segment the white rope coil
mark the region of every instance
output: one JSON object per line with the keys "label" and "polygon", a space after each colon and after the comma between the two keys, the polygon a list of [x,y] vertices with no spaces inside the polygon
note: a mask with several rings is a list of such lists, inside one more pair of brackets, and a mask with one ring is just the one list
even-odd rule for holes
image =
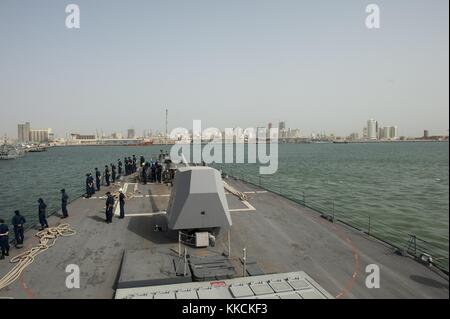
{"label": "white rope coil", "polygon": [[61,224],[54,227],[50,227],[38,232],[35,236],[39,238],[39,244],[36,246],[10,259],[10,263],[17,263],[4,277],[0,279],[0,290],[8,286],[12,283],[19,278],[22,273],[28,266],[34,262],[35,257],[55,245],[56,239],[59,237],[66,237],[71,236],[77,233],[71,228],[69,224]]}
{"label": "white rope coil", "polygon": [[223,180],[224,187],[228,192],[236,196],[241,200],[244,201],[248,200],[248,196],[244,193],[237,190],[233,187],[224,181]]}

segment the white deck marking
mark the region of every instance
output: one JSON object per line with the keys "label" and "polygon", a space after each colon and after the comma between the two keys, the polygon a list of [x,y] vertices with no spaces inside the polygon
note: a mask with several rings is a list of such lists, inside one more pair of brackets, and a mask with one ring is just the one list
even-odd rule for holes
{"label": "white deck marking", "polygon": [[251,211],[256,211],[256,209],[247,201],[240,201],[248,208],[238,209],[229,209],[230,212],[234,212]]}
{"label": "white deck marking", "polygon": [[128,214],[125,214],[125,217],[129,217],[146,216],[152,216],[161,215],[165,215],[168,213],[164,211],[160,211],[162,212],[145,213]]}
{"label": "white deck marking", "polygon": [[[117,203],[120,201],[116,201],[115,203],[114,214],[115,216],[119,216],[120,214],[120,205]],[[126,194],[128,187],[129,183],[124,183],[123,189],[123,193]]]}

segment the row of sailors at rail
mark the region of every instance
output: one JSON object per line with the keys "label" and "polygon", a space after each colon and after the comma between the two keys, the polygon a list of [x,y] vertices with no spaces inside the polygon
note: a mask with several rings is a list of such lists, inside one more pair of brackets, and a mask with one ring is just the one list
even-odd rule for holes
{"label": "row of sailors at rail", "polygon": [[141,163],[141,166],[138,171],[138,175],[140,180],[143,184],[147,184],[147,182],[154,183],[161,183],[162,181],[163,167],[158,161],[154,161],[146,162],[145,161]]}
{"label": "row of sailors at rail", "polygon": [[[13,227],[15,238],[15,247],[19,249],[23,247],[25,225],[26,221],[25,217],[21,214],[19,210],[15,210],[14,215],[11,221]],[[0,259],[3,259],[10,254],[9,253],[10,246],[9,245],[9,227],[4,220],[0,218],[0,248],[1,252]],[[47,206],[43,199],[39,197],[38,202],[38,216],[41,227],[40,229],[41,231],[49,227],[47,220],[47,214],[46,212]],[[62,214],[61,218],[63,219],[68,217],[68,212],[67,207],[69,198],[65,190],[66,189],[61,189],[61,206]]]}
{"label": "row of sailors at rail", "polygon": [[100,191],[102,184],[108,187],[113,183],[113,184],[123,175],[129,175],[137,171],[136,163],[137,161],[135,154],[131,157],[125,157],[123,163],[119,158],[117,161],[117,166],[112,163],[109,166],[105,164],[103,175],[96,166],[94,173],[94,177],[91,173],[86,173],[86,179],[85,183],[86,189],[86,197],[89,198],[94,195],[96,191]]}
{"label": "row of sailors at rail", "polygon": [[160,163],[169,154],[160,149],[160,153],[158,157],[159,161],[153,161],[147,162],[142,154],[139,160],[139,170],[138,167],[136,154],[129,157],[125,157],[122,163],[122,159],[117,159],[117,167],[115,164],[105,165],[103,173],[97,168],[95,168],[94,176],[90,173],[86,173],[86,180],[85,184],[86,188],[86,197],[89,198],[101,189],[102,184],[108,187],[113,183],[113,184],[123,175],[127,176],[138,172],[138,177],[142,180],[145,185],[148,181],[162,183],[162,173],[163,169]]}

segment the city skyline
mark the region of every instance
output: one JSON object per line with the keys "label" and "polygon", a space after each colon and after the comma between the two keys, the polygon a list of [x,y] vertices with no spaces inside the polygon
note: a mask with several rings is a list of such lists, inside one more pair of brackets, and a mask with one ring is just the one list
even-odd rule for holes
{"label": "city skyline", "polygon": [[377,1],[381,11],[381,29],[369,31],[364,23],[366,17],[365,4],[358,1],[339,3],[328,1],[304,2],[287,0],[282,2],[269,1],[227,2],[197,0],[187,4],[183,2],[133,1],[76,1],[81,10],[81,28],[76,30],[66,29],[64,3],[31,3],[20,0],[0,2],[0,36],[5,40],[0,43],[0,109],[0,133],[16,137],[16,123],[30,121],[37,127],[51,127],[57,137],[76,132],[88,134],[97,131],[126,133],[128,128],[134,128],[137,134],[150,129],[164,133],[166,107],[170,110],[169,127],[189,127],[194,119],[201,119],[208,127],[255,127],[287,118],[289,127],[298,128],[306,135],[323,131],[342,136],[362,131],[362,124],[369,118],[381,119],[385,124],[396,123],[404,136],[421,136],[425,128],[433,135],[448,134],[449,97],[448,88],[448,1]]}
{"label": "city skyline", "polygon": [[[331,132],[319,131],[321,132],[313,132],[305,135],[300,128],[294,128],[286,126],[286,121],[279,121],[277,125],[279,139],[328,139],[358,141],[369,141],[378,140],[382,141],[391,140],[413,139],[416,138],[423,139],[442,137],[448,137],[448,134],[432,134],[429,129],[424,129],[421,135],[411,136],[407,136],[399,134],[399,128],[395,125],[382,126],[381,122],[374,119],[368,119],[361,132],[354,132],[344,135],[337,135]],[[171,134],[170,130],[163,132],[151,129],[147,130],[143,130],[142,134],[137,133],[134,128],[127,129],[126,134],[119,131],[115,131],[105,132],[96,130],[95,133],[91,132],[87,133],[73,132],[64,136],[58,136],[53,133],[51,128],[41,129],[31,128],[31,122],[27,122],[17,125],[17,141],[20,143],[46,143],[59,141],[108,139],[111,140],[128,140],[160,138],[166,139]],[[252,128],[257,130],[262,128],[267,130],[267,135],[274,126],[272,122],[268,122],[266,126],[257,126]],[[224,138],[227,138],[226,128],[218,128]],[[242,131],[253,127],[242,127]],[[233,132],[238,127],[232,127]],[[193,131],[188,129],[190,135]],[[210,135],[205,137],[210,139]],[[207,129],[203,126],[202,130]]]}

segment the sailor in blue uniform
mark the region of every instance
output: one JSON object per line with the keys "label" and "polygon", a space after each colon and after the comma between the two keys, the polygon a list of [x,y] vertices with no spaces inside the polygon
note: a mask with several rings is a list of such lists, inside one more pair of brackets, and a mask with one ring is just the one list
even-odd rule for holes
{"label": "sailor in blue uniform", "polygon": [[108,224],[112,222],[113,213],[114,201],[115,203],[114,198],[109,191],[105,194],[107,195],[106,204],[106,223],[108,223]]}
{"label": "sailor in blue uniform", "polygon": [[68,216],[67,206],[69,197],[68,196],[65,190],[66,189],[61,189],[61,202],[62,216],[63,214],[62,218],[67,218]]}
{"label": "sailor in blue uniform", "polygon": [[125,203],[125,199],[126,197],[124,193],[123,194],[123,189],[120,189],[119,192],[119,196],[120,214],[120,219],[123,219],[125,215],[125,209],[124,211]]}
{"label": "sailor in blue uniform", "polygon": [[118,161],[118,178],[119,176],[119,179],[122,174],[122,169],[123,165],[121,160],[119,158]]}
{"label": "sailor in blue uniform", "polygon": [[101,179],[101,174],[99,170],[97,169],[99,168],[95,168],[95,175],[96,187],[97,191],[100,191]]}
{"label": "sailor in blue uniform", "polygon": [[137,160],[136,155],[133,155],[133,161],[132,159],[133,163],[133,173],[136,173],[137,169]]}
{"label": "sailor in blue uniform", "polygon": [[143,184],[146,185],[147,183],[147,167],[148,169],[147,163],[143,164],[142,163],[142,167],[141,176]]}
{"label": "sailor in blue uniform", "polygon": [[15,215],[12,219],[12,223],[15,236],[16,246],[16,248],[21,248],[23,247],[24,235],[24,225],[26,221],[25,217],[21,215],[19,210],[15,210]]}
{"label": "sailor in blue uniform", "polygon": [[115,165],[111,164],[112,178],[112,182],[115,183],[116,179],[116,169]]}
{"label": "sailor in blue uniform", "polygon": [[128,156],[128,163],[130,170],[130,174],[133,174],[133,161],[130,156],[129,158]]}
{"label": "sailor in blue uniform", "polygon": [[6,225],[3,219],[0,219],[0,244],[1,254],[0,259],[4,259],[6,257],[4,256],[9,256],[9,236],[8,238],[9,233],[9,229],[8,225]]}
{"label": "sailor in blue uniform", "polygon": [[94,179],[91,173],[89,173],[89,184],[91,192],[91,195],[94,195],[96,191],[95,190]]}
{"label": "sailor in blue uniform", "polygon": [[125,174],[126,176],[129,175],[128,168],[128,160],[125,156],[124,160],[124,164]]}
{"label": "sailor in blue uniform", "polygon": [[107,165],[105,165],[105,169],[104,174],[106,186],[110,186],[110,173],[109,169]]}
{"label": "sailor in blue uniform", "polygon": [[156,174],[157,179],[158,183],[161,183],[162,181],[162,173],[163,169],[162,165],[158,162],[155,164],[157,165]]}
{"label": "sailor in blue uniform", "polygon": [[154,163],[152,163],[151,170],[151,182],[154,183],[156,182],[156,164]]}
{"label": "sailor in blue uniform", "polygon": [[86,174],[85,186],[86,190],[86,198],[90,198],[92,194],[91,195],[91,190],[89,174]]}
{"label": "sailor in blue uniform", "polygon": [[46,208],[47,206],[41,197],[38,200],[39,205],[38,208],[39,222],[41,225],[41,229],[39,230],[43,230],[44,228],[48,228],[49,226],[47,222],[46,215]]}

